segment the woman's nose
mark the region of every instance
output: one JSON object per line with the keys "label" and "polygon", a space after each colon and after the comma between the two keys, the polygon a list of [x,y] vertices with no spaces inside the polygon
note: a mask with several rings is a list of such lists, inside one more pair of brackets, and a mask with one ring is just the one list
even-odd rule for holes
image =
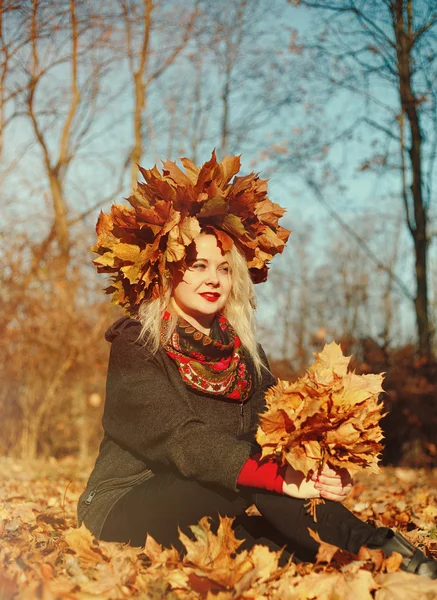
{"label": "woman's nose", "polygon": [[209,285],[213,285],[214,286],[219,285],[219,280],[217,272],[215,269],[210,269],[207,273],[207,279],[206,283]]}

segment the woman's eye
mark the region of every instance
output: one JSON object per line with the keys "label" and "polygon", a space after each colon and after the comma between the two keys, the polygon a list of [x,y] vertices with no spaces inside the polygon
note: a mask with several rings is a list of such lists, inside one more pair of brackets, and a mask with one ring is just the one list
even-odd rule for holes
{"label": "woman's eye", "polygon": [[226,274],[230,272],[230,270],[228,266],[223,266],[225,267],[220,267],[220,269],[219,270],[224,273],[226,273]]}
{"label": "woman's eye", "polygon": [[203,270],[205,267],[205,265],[201,263],[199,263],[195,264],[197,263],[193,264],[192,268],[198,270]]}

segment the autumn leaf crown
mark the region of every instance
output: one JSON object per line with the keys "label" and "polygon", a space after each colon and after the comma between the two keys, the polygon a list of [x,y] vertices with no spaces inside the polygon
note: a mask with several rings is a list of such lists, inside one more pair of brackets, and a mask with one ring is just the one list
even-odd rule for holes
{"label": "autumn leaf crown", "polygon": [[257,283],[267,280],[268,262],[276,254],[282,252],[289,237],[290,231],[278,225],[278,220],[286,211],[267,197],[267,180],[262,180],[254,172],[246,176],[235,177],[241,165],[239,156],[226,157],[218,164],[214,150],[211,159],[200,168],[186,158],[181,159],[185,173],[173,162],[164,162],[162,174],[155,168],[148,170],[139,167],[144,180],[127,200],[132,207],[113,204],[109,215],[101,212],[96,227],[98,242],[91,249],[99,255],[93,262],[98,272],[111,274],[111,284],[104,290],[113,296],[112,301],[121,305],[128,313],[135,314],[143,300],[159,297],[168,287],[171,275],[169,268],[183,262],[189,245],[203,231],[215,234],[223,252],[229,251],[235,243],[246,259],[253,281]]}

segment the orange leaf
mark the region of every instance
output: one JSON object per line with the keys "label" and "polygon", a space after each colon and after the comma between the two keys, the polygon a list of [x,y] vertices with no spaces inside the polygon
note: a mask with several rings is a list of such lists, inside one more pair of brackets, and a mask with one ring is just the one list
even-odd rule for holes
{"label": "orange leaf", "polygon": [[107,559],[102,553],[94,537],[83,523],[80,528],[67,530],[64,535],[64,539],[68,545],[78,556],[80,562],[84,565],[93,565],[96,563],[103,563],[107,561]]}

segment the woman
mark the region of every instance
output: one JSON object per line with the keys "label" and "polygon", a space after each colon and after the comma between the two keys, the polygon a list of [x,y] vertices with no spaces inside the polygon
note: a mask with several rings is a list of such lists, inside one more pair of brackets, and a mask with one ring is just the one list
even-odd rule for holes
{"label": "woman", "polygon": [[[437,564],[389,529],[376,529],[358,519],[341,504],[353,486],[349,476],[326,468],[308,481],[290,466],[282,467],[272,461],[261,461],[255,438],[259,415],[264,409],[264,392],[275,383],[262,348],[255,341],[252,279],[258,281],[266,278],[266,261],[283,248],[289,233],[277,224],[283,211],[267,199],[265,183],[254,175],[228,182],[240,166],[235,156],[218,164],[214,156],[200,169],[185,160],[186,175],[167,162],[162,177],[156,169],[142,172],[146,180],[130,200],[134,210],[113,206],[111,216],[101,215],[98,225],[97,268],[112,274],[113,283],[107,290],[115,294],[115,300],[139,318],[122,318],[109,329],[105,338],[112,343],[108,372],[106,404],[103,418],[104,436],[94,470],[79,501],[78,516],[98,538],[142,546],[148,533],[163,545],[182,549],[178,537],[178,527],[187,534],[189,526],[208,515],[216,526],[219,515],[233,517],[237,537],[244,539],[246,547],[262,542],[275,549],[284,546],[302,560],[313,560],[319,545],[309,536],[308,527],[317,531],[323,540],[355,553],[363,545],[383,549],[388,556],[395,550],[403,554],[406,570],[437,578]],[[306,499],[322,497],[328,501],[318,507],[316,524],[305,510]],[[260,510],[261,518],[247,517],[246,510],[252,503]]]}

